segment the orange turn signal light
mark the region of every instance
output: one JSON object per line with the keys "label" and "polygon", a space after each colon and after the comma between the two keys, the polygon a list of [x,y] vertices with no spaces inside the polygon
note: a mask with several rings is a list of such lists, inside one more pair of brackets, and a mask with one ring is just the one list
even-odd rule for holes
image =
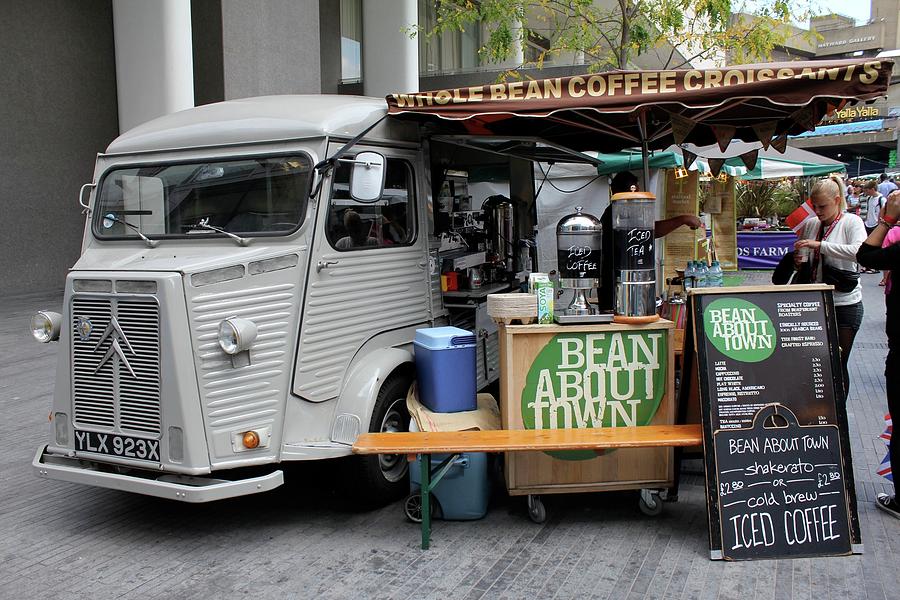
{"label": "orange turn signal light", "polygon": [[252,449],[257,448],[260,442],[260,438],[256,431],[249,431],[244,433],[242,438],[242,442],[245,448]]}

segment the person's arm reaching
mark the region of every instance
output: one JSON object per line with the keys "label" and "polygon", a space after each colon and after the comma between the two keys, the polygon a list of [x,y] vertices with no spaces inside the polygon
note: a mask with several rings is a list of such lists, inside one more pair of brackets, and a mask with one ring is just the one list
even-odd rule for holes
{"label": "person's arm reaching", "polygon": [[683,214],[667,219],[656,221],[654,228],[654,234],[656,238],[664,237],[682,225],[686,225],[692,229],[696,229],[704,225],[702,220],[695,215]]}
{"label": "person's arm reaching", "polygon": [[857,261],[861,266],[872,269],[887,270],[900,269],[900,243],[884,248],[880,247],[892,225],[896,223],[900,217],[900,191],[895,191],[890,194],[878,224],[861,246],[857,254]]}

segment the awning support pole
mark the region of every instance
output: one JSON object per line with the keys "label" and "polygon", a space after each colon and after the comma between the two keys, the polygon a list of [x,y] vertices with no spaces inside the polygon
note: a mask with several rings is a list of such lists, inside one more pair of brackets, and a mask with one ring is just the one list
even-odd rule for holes
{"label": "awning support pole", "polygon": [[639,125],[641,137],[643,176],[642,187],[643,191],[649,191],[650,182],[649,169],[649,145],[646,124],[646,112],[642,111],[639,116]]}

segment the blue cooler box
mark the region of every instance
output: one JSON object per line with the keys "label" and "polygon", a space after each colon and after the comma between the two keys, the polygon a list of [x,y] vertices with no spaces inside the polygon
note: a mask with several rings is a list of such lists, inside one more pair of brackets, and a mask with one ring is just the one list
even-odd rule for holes
{"label": "blue cooler box", "polygon": [[[434,514],[445,520],[474,520],[482,518],[486,515],[490,496],[490,483],[488,477],[488,459],[486,453],[466,453],[459,456],[456,462],[446,473],[432,492],[432,499],[436,499],[438,504]],[[410,464],[410,493],[419,493],[420,487],[421,456],[416,461]],[[436,454],[432,456],[431,466],[434,470],[449,455],[443,454]],[[415,420],[410,420],[410,431],[418,431]]]}
{"label": "blue cooler box", "polygon": [[476,337],[471,332],[455,327],[417,329],[414,340],[414,351],[417,374],[419,401],[431,411],[444,413],[477,410],[476,387]]}

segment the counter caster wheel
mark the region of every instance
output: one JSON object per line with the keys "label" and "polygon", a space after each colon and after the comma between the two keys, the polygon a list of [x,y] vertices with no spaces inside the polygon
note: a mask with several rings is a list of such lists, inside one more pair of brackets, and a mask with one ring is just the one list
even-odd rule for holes
{"label": "counter caster wheel", "polygon": [[545,522],[547,516],[545,507],[540,497],[536,495],[528,495],[527,501],[528,503],[528,511],[529,517],[534,523],[541,524]]}
{"label": "counter caster wheel", "polygon": [[659,492],[654,490],[642,489],[639,498],[639,508],[642,513],[648,516],[657,516],[663,512],[663,502],[659,495]]}
{"label": "counter caster wheel", "polygon": [[[404,511],[407,518],[414,523],[421,523],[422,519],[422,498],[420,493],[412,493],[404,500]],[[430,514],[433,518],[435,515],[435,507],[436,499],[432,495],[429,510]]]}

